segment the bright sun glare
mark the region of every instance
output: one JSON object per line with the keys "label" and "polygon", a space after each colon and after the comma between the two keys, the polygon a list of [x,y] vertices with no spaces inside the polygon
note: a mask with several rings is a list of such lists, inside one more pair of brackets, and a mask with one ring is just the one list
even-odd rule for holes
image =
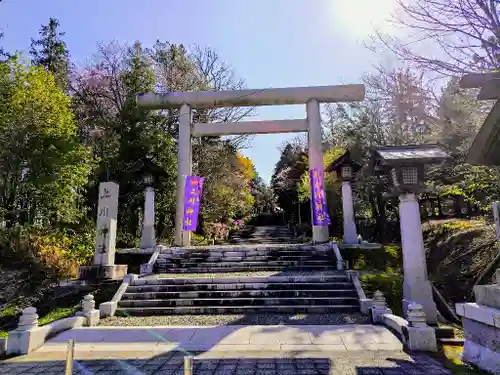
{"label": "bright sun glare", "polygon": [[335,22],[340,23],[343,29],[351,35],[358,37],[367,37],[376,27],[387,32],[388,23],[386,22],[394,11],[396,6],[396,0],[334,0],[332,8],[334,15]]}

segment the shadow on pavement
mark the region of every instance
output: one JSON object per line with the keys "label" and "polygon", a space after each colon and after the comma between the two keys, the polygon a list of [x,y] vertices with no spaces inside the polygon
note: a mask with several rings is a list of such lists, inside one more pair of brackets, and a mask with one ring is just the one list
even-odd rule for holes
{"label": "shadow on pavement", "polygon": [[[354,375],[382,374],[391,375],[404,375],[425,374],[430,375],[447,374],[438,363],[426,357],[422,357],[417,355],[407,359],[388,356],[382,353],[377,356],[364,353],[355,356],[342,353],[335,355],[306,356],[299,358],[280,358],[256,357],[244,358],[229,355],[222,358],[204,358],[203,354],[193,353],[195,357],[193,364],[193,375],[318,375],[323,374]],[[159,375],[184,375],[184,354],[178,352],[158,355],[147,358],[107,359],[93,359],[75,360],[73,374],[98,375],[110,374]],[[0,364],[0,373],[5,374],[64,374],[65,366],[64,361],[32,361],[30,362]]]}

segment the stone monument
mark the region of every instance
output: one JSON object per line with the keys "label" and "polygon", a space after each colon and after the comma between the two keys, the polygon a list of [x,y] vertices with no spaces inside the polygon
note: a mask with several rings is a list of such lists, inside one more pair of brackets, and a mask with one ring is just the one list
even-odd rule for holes
{"label": "stone monument", "polygon": [[127,265],[115,265],[115,249],[116,241],[118,201],[119,185],[113,182],[104,182],[99,185],[98,213],[96,227],[96,243],[94,257],[94,265],[88,266],[80,266],[78,278],[86,280],[111,279],[120,279],[127,274]]}

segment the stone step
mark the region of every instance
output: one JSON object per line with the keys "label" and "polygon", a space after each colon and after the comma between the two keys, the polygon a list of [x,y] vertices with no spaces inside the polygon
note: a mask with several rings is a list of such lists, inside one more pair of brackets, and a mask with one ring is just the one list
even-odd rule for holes
{"label": "stone step", "polygon": [[440,345],[462,347],[464,346],[464,339],[458,338],[438,338],[437,340]]}
{"label": "stone step", "polygon": [[321,283],[350,282],[348,277],[343,271],[330,271],[326,274],[317,273],[317,275],[313,274],[301,275],[280,275],[258,276],[249,276],[219,277],[194,277],[172,278],[163,277],[145,278],[141,278],[133,280],[133,285],[153,285],[157,284],[168,285],[197,284],[215,284],[254,283],[274,284],[285,283],[308,283],[312,284],[317,283]]}
{"label": "stone step", "polygon": [[304,271],[326,271],[334,269],[333,265],[322,265],[310,266],[307,265],[303,266],[264,266],[256,267],[248,266],[218,267],[208,268],[200,266],[193,268],[164,267],[157,267],[155,271],[157,273],[177,273],[175,274],[184,273],[218,273],[222,272],[226,273],[231,272],[260,271],[295,271],[299,272]]}
{"label": "stone step", "polygon": [[316,265],[321,266],[335,264],[331,261],[315,260],[309,260],[304,262],[298,261],[280,261],[276,260],[268,261],[241,261],[235,260],[225,259],[218,262],[214,262],[204,261],[198,263],[191,260],[187,261],[172,262],[172,260],[163,264],[166,266],[176,266],[181,265],[185,268],[195,267],[202,266],[206,268],[213,267],[234,267],[238,266],[251,267],[282,266],[314,266]]}
{"label": "stone step", "polygon": [[210,255],[206,256],[196,255],[186,255],[184,256],[175,256],[169,257],[163,256],[158,258],[159,260],[168,262],[177,261],[184,261],[189,260],[193,262],[202,261],[239,261],[243,260],[248,261],[270,261],[268,260],[277,261],[334,261],[336,260],[335,256],[331,255],[268,255],[237,256],[230,257],[214,256]]}
{"label": "stone step", "polygon": [[120,307],[164,307],[187,306],[191,307],[202,306],[280,306],[282,305],[289,306],[340,305],[352,305],[356,306],[358,299],[355,297],[314,297],[316,298],[303,297],[281,298],[282,297],[260,298],[233,297],[228,299],[220,298],[194,298],[181,299],[131,300],[122,300],[118,303]]}
{"label": "stone step", "polygon": [[357,298],[357,294],[355,289],[326,289],[312,290],[308,289],[302,290],[241,290],[240,289],[233,291],[213,291],[199,290],[183,292],[127,292],[123,295],[122,300],[156,300],[182,298],[232,298],[277,297],[285,298],[306,297],[314,298],[319,297],[353,297]]}
{"label": "stone step", "polygon": [[160,256],[167,255],[203,254],[218,253],[227,254],[225,253],[252,254],[257,255],[259,254],[272,252],[279,253],[285,253],[285,252],[309,254],[314,253],[331,253],[332,251],[329,245],[292,244],[251,244],[249,245],[231,245],[217,246],[197,247],[171,248],[161,249]]}
{"label": "stone step", "polygon": [[229,291],[252,290],[270,291],[275,290],[285,290],[289,291],[298,290],[352,290],[352,284],[349,282],[338,282],[336,283],[256,283],[240,283],[228,284],[224,283],[218,284],[194,284],[174,285],[158,284],[136,285],[132,285],[127,288],[127,293],[143,293],[166,292],[179,292],[202,291]]}
{"label": "stone step", "polygon": [[436,327],[435,330],[436,338],[440,339],[441,338],[454,338],[455,336],[455,329],[454,331],[453,327],[443,326],[439,326],[441,327]]}
{"label": "stone step", "polygon": [[191,251],[172,253],[163,253],[159,254],[159,258],[178,257],[200,257],[205,258],[211,256],[229,257],[234,256],[242,257],[259,256],[330,256],[334,256],[333,251],[329,250],[316,251],[306,250],[271,250],[261,249],[259,250],[237,251],[218,251],[214,250],[206,251]]}
{"label": "stone step", "polygon": [[250,314],[255,313],[259,314],[263,313],[286,314],[322,314],[331,313],[354,312],[359,312],[359,306],[355,305],[325,305],[303,306],[264,306],[211,306],[195,307],[191,306],[187,307],[151,307],[143,308],[139,307],[127,308],[118,308],[117,311],[121,315],[139,316],[162,315],[194,315],[217,314]]}

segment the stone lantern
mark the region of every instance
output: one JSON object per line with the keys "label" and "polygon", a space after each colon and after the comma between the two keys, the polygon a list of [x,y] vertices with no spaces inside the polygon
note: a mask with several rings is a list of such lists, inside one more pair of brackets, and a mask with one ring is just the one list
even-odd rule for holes
{"label": "stone lantern", "polygon": [[437,310],[433,298],[432,288],[428,278],[423,237],[421,228],[420,209],[416,194],[429,192],[430,188],[424,186],[424,165],[438,164],[450,157],[439,145],[426,144],[421,145],[384,147],[372,150],[372,157],[373,169],[376,174],[387,174],[390,184],[389,192],[384,193],[385,197],[399,197],[399,209],[401,233],[404,278],[403,289],[403,310],[406,317],[409,305],[414,302],[423,306],[428,324],[437,324]]}
{"label": "stone lantern", "polygon": [[358,244],[358,239],[355,221],[351,181],[353,181],[356,173],[360,170],[361,166],[352,160],[349,151],[346,152],[329,165],[325,170],[325,172],[335,172],[338,178],[342,180],[342,198],[343,214],[344,244]]}

